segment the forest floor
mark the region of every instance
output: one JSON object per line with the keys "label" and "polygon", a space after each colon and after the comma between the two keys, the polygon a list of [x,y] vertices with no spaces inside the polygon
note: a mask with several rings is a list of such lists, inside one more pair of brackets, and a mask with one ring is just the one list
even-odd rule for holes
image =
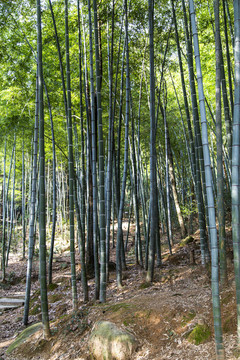
{"label": "forest floor", "polygon": [[[176,245],[172,256],[166,253],[163,257],[163,266],[155,270],[155,279],[152,285],[145,282],[145,272],[141,267],[134,264],[134,260],[131,256],[127,258],[127,269],[124,273],[123,287],[120,291],[116,286],[115,272],[110,272],[110,279],[107,290],[107,301],[104,305],[93,301],[94,295],[94,280],[89,280],[89,303],[83,303],[81,284],[78,280],[79,308],[77,313],[72,312],[70,277],[70,255],[68,249],[60,255],[56,255],[53,266],[53,281],[54,285],[49,291],[49,313],[51,324],[52,337],[47,341],[42,338],[42,331],[38,331],[27,339],[25,343],[21,345],[8,356],[6,350],[20,332],[25,328],[22,322],[23,316],[23,307],[5,311],[0,311],[0,359],[18,360],[27,359],[66,359],[85,360],[90,359],[88,350],[87,341],[93,327],[97,320],[109,320],[135,335],[139,343],[139,347],[132,359],[161,360],[215,359],[215,347],[214,343],[211,298],[211,286],[209,273],[200,264],[199,231],[193,235],[194,241],[183,246]],[[229,284],[221,290],[222,321],[226,359],[237,359],[237,354],[235,287],[233,272],[233,266],[230,255],[228,263],[229,277]],[[22,295],[24,296],[27,262],[15,254],[11,256],[7,273],[7,282],[0,285],[0,297]],[[41,318],[40,313],[39,285],[37,271],[39,262],[35,259],[30,307],[29,325],[39,322]],[[190,264],[190,253],[195,253],[195,264]],[[130,253],[132,244],[129,243]],[[78,279],[80,272],[78,268]]]}

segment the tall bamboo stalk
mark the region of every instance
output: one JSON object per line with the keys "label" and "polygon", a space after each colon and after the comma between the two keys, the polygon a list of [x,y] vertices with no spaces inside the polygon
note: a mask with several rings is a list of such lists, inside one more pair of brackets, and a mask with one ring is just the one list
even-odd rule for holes
{"label": "tall bamboo stalk", "polygon": [[6,144],[6,139],[5,142],[4,151],[3,170],[3,174],[2,197],[2,279],[4,282],[6,274],[5,263],[5,250],[6,252],[5,245],[5,232],[6,212],[6,149],[7,145]]}
{"label": "tall bamboo stalk", "polygon": [[98,223],[97,212],[97,192],[98,194],[97,185],[97,141],[95,107],[95,92],[94,85],[93,62],[93,43],[92,38],[93,34],[92,25],[91,4],[91,0],[88,0],[88,8],[89,28],[90,62],[90,77],[91,99],[91,132],[92,130],[91,136],[92,144],[91,142],[92,148],[92,163],[91,161],[92,169],[92,175],[93,197],[93,235],[94,257],[95,284],[95,299],[99,299],[100,283],[100,279],[98,259],[98,243],[97,239],[98,231],[98,226],[97,221]]}
{"label": "tall bamboo stalk", "polygon": [[10,228],[8,240],[8,244],[6,258],[6,268],[8,265],[9,255],[10,251],[12,236],[13,225],[14,217],[14,206],[15,188],[15,184],[16,166],[16,132],[14,135],[14,144],[13,148],[14,158],[13,171],[12,190],[11,204],[10,217]]}
{"label": "tall bamboo stalk", "polygon": [[213,312],[214,326],[216,350],[217,360],[225,359],[222,335],[220,302],[219,291],[218,266],[218,244],[216,224],[212,178],[210,155],[208,141],[208,135],[206,113],[204,97],[203,83],[201,67],[199,47],[197,27],[196,24],[196,18],[193,0],[189,0],[191,21],[193,38],[198,84],[198,91],[199,97],[202,132],[204,163],[206,179],[207,197],[207,201],[209,217],[209,224],[211,247],[211,268],[212,272],[211,276],[212,286],[212,300]]}
{"label": "tall bamboo stalk", "polygon": [[[202,140],[201,136],[199,120],[198,108],[194,75],[193,59],[192,48],[192,44],[188,28],[188,24],[185,4],[184,0],[182,0],[183,11],[184,15],[184,21],[186,37],[186,43],[188,66],[189,78],[191,93],[191,98],[193,114],[194,130],[195,137],[194,141],[196,150],[196,177],[195,182],[198,211],[198,215],[200,232],[201,258],[202,266],[209,262],[210,258],[209,250],[207,240],[206,218],[205,214],[208,216],[207,208],[205,212],[204,199],[206,191],[203,158]],[[201,179],[201,173],[202,175],[202,182]],[[194,180],[194,173],[193,178]]]}
{"label": "tall bamboo stalk", "polygon": [[232,236],[233,242],[234,264],[236,291],[237,315],[237,324],[238,346],[240,346],[240,229],[239,225],[240,221],[240,214],[239,210],[240,206],[240,181],[239,177],[240,159],[240,3],[238,0],[234,0],[234,29],[235,35],[234,42],[235,46],[234,50],[235,70],[235,81],[234,104],[233,131],[232,163]]}
{"label": "tall bamboo stalk", "polygon": [[156,166],[156,129],[155,106],[155,87],[154,54],[154,4],[153,0],[148,0],[149,18],[148,16],[149,26],[149,43],[150,47],[149,52],[150,60],[150,207],[151,211],[150,216],[150,243],[149,254],[148,269],[146,279],[148,281],[153,281],[154,272],[155,252],[157,238],[158,224],[158,210],[157,189]]}
{"label": "tall bamboo stalk", "polygon": [[46,273],[46,237],[45,202],[45,159],[44,136],[44,118],[43,95],[43,78],[42,55],[42,42],[41,19],[41,0],[37,0],[37,19],[38,41],[38,49],[37,60],[39,75],[38,79],[39,95],[39,155],[40,159],[39,170],[40,179],[39,184],[39,274],[40,282],[41,304],[43,331],[43,336],[47,338],[50,336],[50,332],[48,312],[48,307]]}
{"label": "tall bamboo stalk", "polygon": [[36,205],[37,178],[38,144],[38,132],[39,126],[38,122],[39,110],[38,82],[38,72],[37,70],[36,83],[36,92],[35,115],[34,135],[33,146],[33,164],[32,171],[31,194],[30,214],[29,227],[28,253],[27,273],[26,278],[25,300],[24,307],[24,312],[23,321],[24,325],[28,325],[29,305],[30,301],[31,281],[31,277],[33,261],[34,243],[35,243],[34,234],[35,217]]}
{"label": "tall bamboo stalk", "polygon": [[96,0],[93,0],[94,20],[95,47],[96,74],[97,102],[97,110],[98,132],[98,143],[99,165],[99,216],[100,238],[100,293],[99,297],[101,302],[106,302],[106,230],[105,207],[105,184],[104,177],[105,179],[104,168],[104,153],[102,121],[102,113],[101,90],[101,84],[100,61],[100,55],[99,34],[98,27],[97,8],[97,4]]}
{"label": "tall bamboo stalk", "polygon": [[[114,8],[115,2],[113,1],[112,8],[112,25],[111,48],[110,50],[109,28],[108,24],[108,68],[109,90],[109,114],[108,119],[109,123],[108,128],[108,147],[107,170],[107,176],[106,205],[106,277],[108,278],[109,271],[108,266],[110,255],[110,234],[111,212],[111,204],[113,200],[112,196],[113,178],[112,164],[113,144],[114,126],[113,128],[114,123],[113,104],[112,94],[113,84],[113,54],[114,22]],[[114,203],[112,206],[114,207]],[[113,221],[114,224],[114,218]]]}
{"label": "tall bamboo stalk", "polygon": [[215,0],[214,3],[215,27],[215,43],[216,65],[216,131],[217,153],[217,210],[219,229],[219,246],[220,268],[220,279],[222,284],[226,284],[227,280],[226,248],[225,220],[224,199],[224,190],[223,167],[222,140],[222,129],[221,106],[221,51],[220,25],[219,14],[219,0]]}
{"label": "tall bamboo stalk", "polygon": [[128,32],[128,1],[126,0],[124,1],[125,13],[125,30],[126,52],[126,101],[125,124],[125,137],[124,160],[124,165],[122,181],[121,193],[119,209],[118,214],[118,228],[117,235],[116,258],[117,282],[117,286],[120,287],[122,286],[122,265],[124,254],[123,242],[122,231],[122,226],[123,214],[125,198],[125,193],[127,176],[128,160],[128,141],[129,127],[130,105],[130,76],[129,55]]}
{"label": "tall bamboo stalk", "polygon": [[68,158],[69,180],[69,210],[70,232],[70,244],[71,266],[71,275],[72,289],[73,309],[76,310],[78,306],[77,301],[76,271],[75,263],[74,226],[74,171],[73,147],[72,130],[72,122],[71,99],[71,94],[70,71],[69,44],[69,38],[68,15],[68,0],[65,0],[65,35],[66,57],[66,67],[67,75],[66,73],[67,85],[67,121],[68,143]]}
{"label": "tall bamboo stalk", "polygon": [[23,259],[25,259],[25,243],[26,239],[25,222],[25,211],[26,207],[25,202],[25,161],[24,142],[24,132],[23,130],[23,134],[22,151],[22,232],[23,250]]}

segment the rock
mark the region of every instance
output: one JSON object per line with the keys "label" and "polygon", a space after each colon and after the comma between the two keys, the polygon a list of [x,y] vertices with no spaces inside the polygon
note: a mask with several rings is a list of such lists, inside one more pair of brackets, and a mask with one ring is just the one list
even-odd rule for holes
{"label": "rock", "polygon": [[99,360],[127,360],[132,358],[132,354],[136,351],[138,344],[137,340],[132,335],[127,332],[120,329],[113,323],[108,321],[100,321],[96,323],[94,328],[89,339],[89,349],[94,359]]}
{"label": "rock", "polygon": [[35,324],[30,326],[23,330],[17,337],[14,341],[8,348],[6,352],[8,355],[20,345],[26,341],[30,336],[42,328],[42,323],[37,323]]}
{"label": "rock", "polygon": [[192,236],[187,236],[186,238],[181,241],[179,245],[181,246],[179,247],[182,247],[191,243],[195,240],[194,239]]}

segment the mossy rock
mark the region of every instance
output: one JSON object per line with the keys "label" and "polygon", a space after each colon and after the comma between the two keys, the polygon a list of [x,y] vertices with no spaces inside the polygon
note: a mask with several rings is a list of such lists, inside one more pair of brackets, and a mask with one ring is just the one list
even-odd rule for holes
{"label": "mossy rock", "polygon": [[193,242],[194,240],[195,239],[191,236],[187,236],[185,239],[181,240],[181,241],[179,245],[180,246],[182,247],[187,245]]}
{"label": "mossy rock", "polygon": [[6,352],[8,354],[9,354],[14,350],[20,345],[26,341],[30,336],[42,328],[42,323],[37,323],[33,325],[29,327],[28,327],[21,332],[16,339],[8,348]]}
{"label": "mossy rock", "polygon": [[137,350],[138,343],[134,336],[129,333],[118,328],[114,323],[107,321],[98,321],[95,325],[88,342],[90,352],[94,359],[99,360],[128,360],[132,359],[132,354]]}
{"label": "mossy rock", "polygon": [[202,324],[197,324],[188,336],[188,341],[195,344],[196,345],[207,342],[210,339],[211,335],[211,331],[209,327],[205,324],[201,325]]}

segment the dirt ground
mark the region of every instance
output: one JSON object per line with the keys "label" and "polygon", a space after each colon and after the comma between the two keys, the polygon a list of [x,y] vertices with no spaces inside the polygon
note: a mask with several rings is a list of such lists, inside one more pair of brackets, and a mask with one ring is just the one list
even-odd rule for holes
{"label": "dirt ground", "polygon": [[[92,328],[97,320],[109,320],[135,335],[139,343],[138,350],[132,360],[159,360],[215,359],[215,349],[213,333],[210,278],[208,272],[200,264],[199,233],[194,233],[194,242],[185,246],[176,246],[172,257],[166,254],[163,259],[163,266],[155,269],[155,279],[153,284],[145,283],[145,272],[141,267],[134,264],[134,259],[129,256],[127,269],[123,275],[123,287],[120,291],[116,286],[115,272],[111,272],[107,292],[107,303],[103,304],[93,301],[94,295],[94,281],[89,279],[89,303],[83,303],[83,299],[80,279],[77,283],[78,289],[79,309],[77,313],[73,313],[72,308],[70,277],[70,257],[68,252],[55,256],[53,271],[53,286],[48,293],[52,337],[48,341],[43,339],[41,330],[37,332],[21,345],[10,355],[6,355],[6,350],[20,332],[25,328],[22,322],[23,316],[23,307],[11,310],[0,312],[0,360],[7,359],[13,360],[32,359],[66,359],[85,360],[90,359],[87,345],[87,341]],[[229,275],[229,281],[228,286],[221,290],[222,321],[226,359],[237,359],[236,342],[236,312],[233,267],[231,258],[228,263]],[[27,262],[12,254],[7,272],[7,284],[1,284],[0,291],[0,297],[18,295],[24,295]],[[38,263],[35,259],[30,308],[29,325],[41,321],[38,277],[37,276]],[[198,326],[207,329],[207,338],[199,342],[189,334]],[[189,264],[193,261],[190,256],[194,251],[196,264]]]}

